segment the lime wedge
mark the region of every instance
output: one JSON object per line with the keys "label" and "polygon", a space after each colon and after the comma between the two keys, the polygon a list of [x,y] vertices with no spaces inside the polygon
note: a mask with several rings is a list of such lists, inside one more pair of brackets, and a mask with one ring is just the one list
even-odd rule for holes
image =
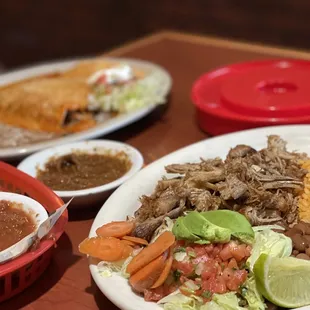
{"label": "lime wedge", "polygon": [[306,305],[310,305],[310,262],[308,261],[291,257],[279,258],[272,257],[266,254],[261,254],[254,266],[254,271],[255,277],[259,291],[263,294],[264,297],[276,305],[287,308],[292,308],[301,307]]}

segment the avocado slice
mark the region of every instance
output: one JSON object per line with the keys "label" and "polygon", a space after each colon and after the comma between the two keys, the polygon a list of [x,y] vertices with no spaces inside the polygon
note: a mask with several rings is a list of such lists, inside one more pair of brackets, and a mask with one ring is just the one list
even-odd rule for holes
{"label": "avocado slice", "polygon": [[250,244],[254,242],[254,232],[251,225],[244,215],[234,211],[228,210],[217,210],[213,211],[202,212],[200,215],[213,224],[230,230],[231,235],[243,242]]}
{"label": "avocado slice", "polygon": [[203,244],[211,242],[215,243],[224,243],[229,242],[232,236],[247,244],[252,244],[254,241],[254,232],[251,225],[246,218],[240,213],[228,210],[218,210],[214,211],[200,212],[195,211],[189,212],[186,216],[180,217],[176,220],[172,231],[177,239],[186,240]]}
{"label": "avocado slice", "polygon": [[176,237],[177,239],[193,241],[198,241],[200,238],[194,234],[186,227],[184,223],[184,218],[186,217],[178,217],[173,227],[172,232]]}
{"label": "avocado slice", "polygon": [[179,217],[174,225],[172,232],[176,237],[178,239],[188,240],[203,244],[211,242],[229,242],[231,235],[230,230],[219,226],[215,225],[202,216],[198,211],[194,211],[189,213],[183,217]]}
{"label": "avocado slice", "polygon": [[184,223],[187,228],[193,233],[203,239],[207,240],[211,242],[229,242],[231,235],[230,230],[214,224],[208,220],[200,213],[196,211],[192,211],[184,219]]}

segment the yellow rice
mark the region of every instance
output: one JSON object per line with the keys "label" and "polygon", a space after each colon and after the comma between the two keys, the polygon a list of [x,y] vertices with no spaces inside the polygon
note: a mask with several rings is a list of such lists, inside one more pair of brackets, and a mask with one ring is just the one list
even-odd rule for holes
{"label": "yellow rice", "polygon": [[301,166],[308,171],[305,177],[304,178],[304,190],[301,196],[300,197],[298,205],[299,215],[299,219],[305,222],[309,222],[310,224],[310,160],[306,160],[301,162]]}

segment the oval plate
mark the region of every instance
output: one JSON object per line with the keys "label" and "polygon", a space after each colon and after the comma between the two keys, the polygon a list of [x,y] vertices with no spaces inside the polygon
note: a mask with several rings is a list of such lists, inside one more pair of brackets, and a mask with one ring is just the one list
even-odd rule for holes
{"label": "oval plate", "polygon": [[[106,135],[130,124],[144,117],[155,109],[156,105],[153,105],[128,113],[121,114],[106,121],[88,130],[81,132],[54,139],[26,145],[18,147],[0,148],[0,160],[9,160],[18,159],[37,151],[43,149],[61,144],[89,139],[95,138],[101,136]],[[46,74],[56,72],[66,71],[81,61],[88,59],[86,58],[67,61],[52,62],[14,71],[0,75],[0,86],[21,80]],[[112,62],[124,62],[135,67],[135,68],[147,71],[159,71],[163,78],[163,86],[160,90],[164,96],[167,96],[170,91],[172,83],[171,77],[165,69],[155,64],[146,61],[124,58],[102,57],[105,59]]]}
{"label": "oval plate", "polygon": [[[130,180],[115,191],[106,202],[99,212],[92,226],[89,237],[95,236],[95,230],[100,226],[108,222],[126,219],[126,215],[132,215],[139,206],[138,198],[142,195],[152,193],[157,183],[164,175],[168,176],[165,172],[165,165],[176,163],[197,162],[202,158],[206,159],[217,157],[225,158],[230,148],[240,144],[247,144],[255,148],[260,149],[266,146],[267,136],[273,134],[279,135],[288,142],[288,148],[291,152],[295,150],[310,154],[310,125],[296,125],[292,126],[286,126],[268,127],[250,130],[242,131],[209,139],[196,143],[172,153],[156,161],[145,168],[138,173]],[[163,309],[155,303],[149,302],[145,302],[143,298],[133,293],[129,285],[127,280],[117,275],[107,278],[100,276],[96,265],[91,264],[90,260],[90,270],[93,278],[100,289],[106,296],[109,299],[122,310],[135,310],[139,309],[150,310],[158,310]],[[115,208],[115,206],[122,206],[122,208]]]}

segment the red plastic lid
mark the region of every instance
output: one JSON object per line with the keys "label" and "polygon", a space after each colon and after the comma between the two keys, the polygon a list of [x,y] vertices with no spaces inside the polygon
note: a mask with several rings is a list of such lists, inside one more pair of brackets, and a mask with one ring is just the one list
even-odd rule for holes
{"label": "red plastic lid", "polygon": [[210,123],[210,117],[214,117],[218,120],[229,120],[232,127],[230,131],[259,126],[300,123],[310,123],[310,61],[296,60],[270,60],[264,61],[241,63],[221,68],[203,75],[194,84],[192,91],[192,98],[198,110],[198,118],[202,127],[212,132],[209,127],[202,123],[204,118]]}

